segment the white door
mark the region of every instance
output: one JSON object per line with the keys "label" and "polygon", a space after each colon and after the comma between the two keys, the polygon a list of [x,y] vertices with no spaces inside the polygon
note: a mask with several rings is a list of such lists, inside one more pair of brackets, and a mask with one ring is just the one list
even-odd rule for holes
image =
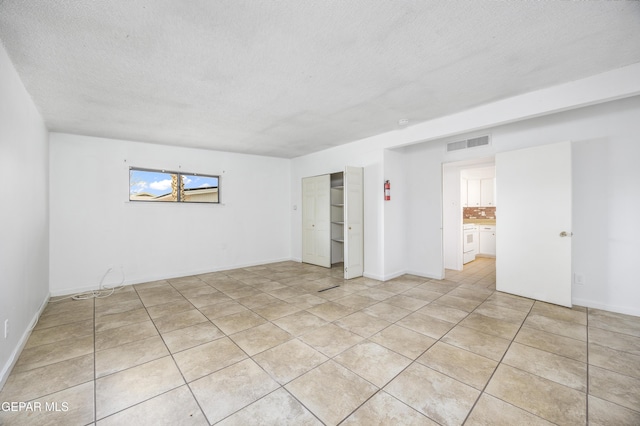
{"label": "white door", "polygon": [[302,179],[302,220],[303,224],[302,253],[302,261],[304,262],[326,267],[331,267],[331,258],[330,215],[330,175],[323,175]]}
{"label": "white door", "polygon": [[496,290],[564,306],[571,307],[571,208],[572,202],[571,161],[571,146],[570,141],[496,154],[496,187],[500,197],[501,204],[497,210],[496,255]]}
{"label": "white door", "polygon": [[359,167],[351,167],[347,166],[344,175],[344,192],[345,196],[344,207],[345,211],[344,238],[344,265],[345,269],[344,278],[347,279],[362,276],[364,260],[363,251],[363,169]]}

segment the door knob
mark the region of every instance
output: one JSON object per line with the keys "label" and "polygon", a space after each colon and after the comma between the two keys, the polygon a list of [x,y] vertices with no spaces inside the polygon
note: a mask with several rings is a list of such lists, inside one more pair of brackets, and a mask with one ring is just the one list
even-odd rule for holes
{"label": "door knob", "polygon": [[561,237],[569,237],[573,235],[572,233],[569,233],[565,231],[563,231],[558,235]]}

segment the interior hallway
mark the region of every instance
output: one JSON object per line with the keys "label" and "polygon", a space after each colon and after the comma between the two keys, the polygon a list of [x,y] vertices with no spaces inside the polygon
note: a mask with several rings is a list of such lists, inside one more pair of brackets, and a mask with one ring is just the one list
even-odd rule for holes
{"label": "interior hallway", "polygon": [[[42,401],[42,410],[12,412],[5,403],[0,414],[0,424],[120,425],[125,424],[254,424],[258,421],[271,424],[442,424],[447,425],[468,424],[640,424],[640,321],[635,317],[578,307],[569,309],[495,292],[495,261],[480,257],[461,272],[447,271],[446,280],[439,281],[406,275],[385,283],[365,278],[342,281],[342,271],[286,262],[127,286],[110,297],[81,301],[66,299],[48,304],[0,395],[0,401]],[[59,411],[45,411],[45,403],[56,403]],[[317,292],[338,283],[340,288]]]}

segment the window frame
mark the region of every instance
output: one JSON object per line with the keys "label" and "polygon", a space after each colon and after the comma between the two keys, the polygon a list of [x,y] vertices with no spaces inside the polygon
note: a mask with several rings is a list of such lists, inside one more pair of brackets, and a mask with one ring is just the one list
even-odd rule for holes
{"label": "window frame", "polygon": [[[129,185],[128,202],[158,203],[165,204],[165,203],[174,204],[192,204],[221,205],[220,190],[221,175],[217,175],[200,173],[149,168],[132,166],[128,166],[129,178],[128,176]],[[189,201],[188,199],[182,199],[183,195],[186,198],[185,190],[183,187],[181,191],[177,191],[177,199],[168,200],[138,199],[132,199],[131,184],[131,176],[134,171],[161,173],[169,175],[176,175],[178,182],[183,182],[183,176],[196,177],[215,178],[217,181],[217,186],[212,188],[217,188],[217,201]],[[194,188],[188,188],[191,190]]]}

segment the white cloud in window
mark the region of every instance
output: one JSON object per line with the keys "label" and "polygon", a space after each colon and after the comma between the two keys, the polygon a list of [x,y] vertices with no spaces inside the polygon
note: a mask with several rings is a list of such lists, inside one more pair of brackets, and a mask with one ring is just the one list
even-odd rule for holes
{"label": "white cloud in window", "polygon": [[166,180],[157,181],[150,183],[149,186],[152,189],[159,190],[163,191],[171,188],[171,180],[169,179],[164,179]]}
{"label": "white cloud in window", "polygon": [[142,192],[144,190],[148,187],[148,183],[145,181],[138,181],[140,182],[135,182],[131,187],[130,193],[135,194]]}

